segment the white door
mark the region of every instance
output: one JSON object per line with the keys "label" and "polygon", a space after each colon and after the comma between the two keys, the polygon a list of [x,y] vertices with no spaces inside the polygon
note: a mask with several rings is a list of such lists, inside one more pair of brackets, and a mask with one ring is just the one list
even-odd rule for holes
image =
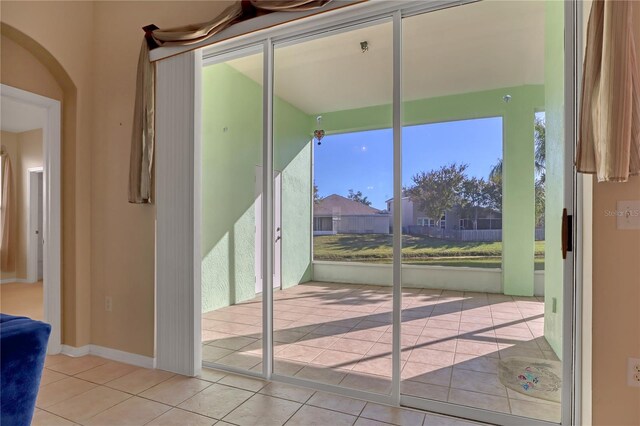
{"label": "white door", "polygon": [[37,187],[37,198],[38,196],[37,205],[37,279],[42,281],[43,277],[43,243],[44,245],[43,236],[43,173],[37,173],[38,178]]}
{"label": "white door", "polygon": [[44,199],[43,172],[41,168],[33,168],[28,170],[28,229],[27,252],[27,281],[32,283],[43,279],[44,239],[44,228],[43,224],[44,220]]}
{"label": "white door", "polygon": [[[257,165],[255,173],[255,195],[255,261],[256,293],[262,293],[262,269],[261,265],[262,253],[262,166]],[[281,285],[281,244],[282,238],[281,225],[281,196],[282,192],[281,175],[280,171],[274,171],[275,176],[274,180],[274,247],[273,258],[274,262],[273,269],[273,287],[278,289]]]}

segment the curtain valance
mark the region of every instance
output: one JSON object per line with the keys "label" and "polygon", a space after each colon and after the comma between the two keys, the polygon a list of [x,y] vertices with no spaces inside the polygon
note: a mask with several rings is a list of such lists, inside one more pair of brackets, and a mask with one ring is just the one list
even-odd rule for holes
{"label": "curtain valance", "polygon": [[234,24],[254,17],[277,11],[303,11],[321,8],[332,0],[242,0],[233,4],[216,17],[208,22],[169,29],[160,29],[154,25],[144,26],[145,36],[141,48],[138,61],[133,129],[131,142],[129,188],[129,203],[152,203],[153,185],[153,170],[155,115],[155,68],[149,58],[149,50],[161,46],[190,45],[205,40]]}
{"label": "curtain valance", "polygon": [[624,0],[594,0],[588,22],[586,50],[584,63],[579,138],[576,166],[579,172],[596,174],[598,181],[627,181],[630,175],[640,175],[640,73],[636,56],[636,47],[634,42],[632,1]]}

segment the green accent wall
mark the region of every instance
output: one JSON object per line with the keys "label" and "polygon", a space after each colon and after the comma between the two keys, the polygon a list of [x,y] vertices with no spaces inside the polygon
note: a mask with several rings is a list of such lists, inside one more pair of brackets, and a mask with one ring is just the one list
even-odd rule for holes
{"label": "green accent wall", "polygon": [[[262,86],[223,63],[203,68],[202,154],[202,311],[206,312],[255,297],[255,181],[256,165],[262,165]],[[287,287],[310,280],[311,260],[311,172],[310,117],[280,99],[275,99],[274,141],[275,149],[274,168],[282,172],[282,219],[283,225],[282,258],[286,259],[282,268],[282,286]]]}
{"label": "green accent wall", "polygon": [[[503,142],[504,173],[503,202],[503,290],[505,294],[531,297],[534,293],[534,244],[535,214],[534,179],[534,134],[535,112],[545,107],[545,89],[543,85],[526,85],[405,102],[403,106],[403,125],[410,125],[499,116],[503,118],[504,137]],[[358,109],[323,113],[323,126],[328,134],[342,133],[392,127],[392,109],[391,104]],[[502,98],[509,94],[512,98],[508,103]]]}
{"label": "green accent wall", "polygon": [[[563,2],[547,1],[545,5],[545,87],[546,153],[545,223],[545,236],[547,249],[545,255],[545,310],[544,333],[547,340],[557,355],[562,359],[562,331],[564,262],[561,255],[561,216],[564,203],[565,178],[564,91],[564,6]],[[552,310],[555,298],[556,313]]]}
{"label": "green accent wall", "polygon": [[312,233],[312,134],[313,120],[308,116],[288,103],[276,98],[274,104],[274,168],[282,171],[282,244],[281,281],[282,288],[287,288],[312,279],[312,261],[311,257]]}

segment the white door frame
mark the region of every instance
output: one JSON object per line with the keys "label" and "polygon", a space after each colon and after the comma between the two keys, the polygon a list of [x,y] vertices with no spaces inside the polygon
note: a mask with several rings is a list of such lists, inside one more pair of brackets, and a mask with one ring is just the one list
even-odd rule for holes
{"label": "white door frame", "polygon": [[50,324],[52,328],[48,346],[48,354],[55,354],[61,351],[61,202],[61,105],[60,101],[49,98],[0,83],[0,96],[41,108],[47,116],[43,128],[43,233],[44,242],[43,253],[44,258],[43,267],[44,282],[43,291],[43,304],[44,320]]}
{"label": "white door frame", "polygon": [[[40,239],[40,235],[35,231],[43,232],[43,229],[39,229],[38,210],[33,207],[38,205],[38,200],[39,196],[44,196],[44,179],[43,184],[42,193],[39,193],[37,186],[39,175],[44,173],[44,167],[28,168],[28,205],[27,209],[28,213],[27,250],[27,264],[26,268],[27,276],[27,281],[31,283],[38,281],[38,247]],[[43,201],[43,226],[44,224],[44,199]]]}

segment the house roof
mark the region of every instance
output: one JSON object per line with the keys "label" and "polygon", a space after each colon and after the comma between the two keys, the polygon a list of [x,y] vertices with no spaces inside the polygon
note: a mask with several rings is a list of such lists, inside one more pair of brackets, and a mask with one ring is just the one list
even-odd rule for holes
{"label": "house roof", "polygon": [[[388,203],[391,202],[393,203],[394,199],[393,197],[388,199],[384,202]],[[409,199],[411,198],[407,196],[403,196],[402,199],[403,200]]]}
{"label": "house roof", "polygon": [[314,204],[314,216],[330,216],[337,214],[345,216],[354,215],[377,215],[384,212],[361,203],[336,194],[332,194],[322,199],[318,202]]}

